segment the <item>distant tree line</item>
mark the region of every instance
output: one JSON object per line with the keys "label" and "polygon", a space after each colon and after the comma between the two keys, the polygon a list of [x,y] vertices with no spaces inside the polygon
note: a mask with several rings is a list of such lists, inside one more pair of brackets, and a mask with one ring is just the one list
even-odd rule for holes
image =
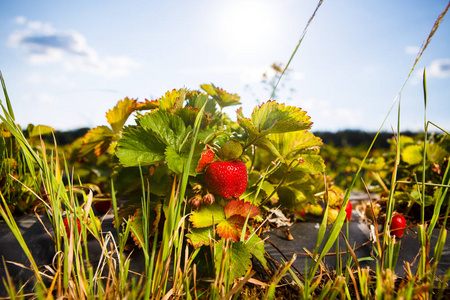
{"label": "distant tree line", "polygon": [[[322,139],[324,144],[328,144],[337,147],[356,147],[361,146],[368,147],[372,142],[376,134],[377,133],[357,130],[342,130],[344,131],[332,132],[321,132],[323,131],[314,132],[314,134]],[[388,140],[393,138],[393,132],[380,132],[374,144],[374,149],[378,148],[385,149],[390,147]],[[414,132],[406,131],[408,132],[402,132],[402,135],[412,136],[416,136],[418,134]]]}
{"label": "distant tree line", "polygon": [[[79,128],[81,129],[77,129],[66,131],[55,131],[54,134],[57,145],[66,145],[71,143],[77,139],[84,136],[90,129],[91,128]],[[42,135],[42,139],[47,142],[51,143],[55,142],[53,140],[53,135],[49,134],[45,134],[47,135]],[[27,130],[25,128],[24,132],[25,136],[28,136]]]}
{"label": "distant tree line", "polygon": [[[377,133],[358,130],[344,130],[336,132],[320,131],[314,132],[314,134],[322,139],[324,143],[337,147],[356,147],[361,146],[368,147]],[[58,145],[66,145],[85,135],[91,128],[81,128],[68,131],[55,131],[55,138]],[[375,140],[374,148],[389,148],[388,140],[393,138],[393,132],[380,132],[376,141]],[[42,137],[46,141],[53,143],[53,138],[50,134]],[[416,136],[418,133],[406,131],[408,132],[402,132],[402,135],[412,136]]]}

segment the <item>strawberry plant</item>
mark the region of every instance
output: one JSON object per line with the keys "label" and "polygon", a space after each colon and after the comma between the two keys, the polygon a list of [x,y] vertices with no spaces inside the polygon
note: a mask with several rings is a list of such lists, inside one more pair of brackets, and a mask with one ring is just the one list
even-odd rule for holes
{"label": "strawberry plant", "polygon": [[[388,140],[392,148],[381,155],[371,156],[363,166],[366,172],[364,179],[371,191],[381,194],[381,204],[384,203],[391,187],[391,171],[396,163],[396,146],[399,141],[399,159],[397,175],[398,183],[393,194],[396,204],[396,209],[404,214],[409,216],[418,221],[420,218],[420,209],[415,209],[422,205],[426,206],[424,211],[426,220],[432,217],[435,201],[440,197],[439,193],[440,189],[439,186],[427,183],[436,182],[442,182],[448,165],[448,161],[450,154],[450,145],[446,134],[431,134],[425,141],[423,136],[419,136],[412,137],[404,135]],[[422,184],[422,175],[425,179],[425,184]]]}
{"label": "strawberry plant", "polygon": [[[241,108],[237,110],[237,121],[233,121],[222,111],[224,107],[240,104],[240,97],[209,84],[204,84],[201,91],[190,91],[183,89],[169,91],[159,99],[140,103],[127,97],[106,114],[109,126],[100,126],[87,133],[79,153],[82,158],[93,152],[98,157],[106,155],[116,162],[113,168],[114,185],[118,195],[128,200],[119,212],[120,220],[129,219],[134,229],[132,234],[136,243],[142,247],[147,234],[156,235],[160,219],[181,218],[191,210],[190,223],[186,238],[195,249],[218,238],[231,239],[235,250],[244,249],[265,264],[262,244],[253,227],[248,224],[256,224],[252,219],[261,220],[268,205],[281,205],[282,209],[299,211],[317,204],[317,200],[324,199],[325,184],[332,188],[331,182],[324,182],[322,174],[326,165],[319,153],[322,141],[309,131],[312,125],[310,118],[301,108],[285,105],[272,100],[255,107],[250,117],[245,117]],[[184,201],[183,209],[172,211],[172,197],[178,193],[177,188],[184,178],[188,181],[184,197],[175,201]],[[148,186],[149,206],[143,207],[141,182]],[[142,227],[142,219],[148,217],[153,227],[146,231]],[[135,125],[124,126],[127,119],[135,111]],[[197,126],[198,134],[194,138],[195,120],[200,120]],[[244,269],[236,270],[235,275],[241,274]],[[244,264],[250,265],[250,257]]]}

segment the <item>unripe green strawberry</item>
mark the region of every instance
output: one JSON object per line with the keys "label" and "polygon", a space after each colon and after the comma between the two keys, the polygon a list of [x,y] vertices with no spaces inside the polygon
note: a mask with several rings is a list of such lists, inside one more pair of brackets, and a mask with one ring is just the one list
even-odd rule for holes
{"label": "unripe green strawberry", "polygon": [[339,213],[339,209],[338,208],[334,208],[330,207],[328,211],[327,224],[330,225],[334,223]]}
{"label": "unripe green strawberry", "polygon": [[222,148],[223,154],[227,159],[232,161],[237,159],[241,156],[243,152],[243,148],[241,144],[237,141],[232,139],[225,142],[225,143]]}
{"label": "unripe green strawberry", "polygon": [[204,151],[201,155],[201,158],[196,169],[196,172],[199,173],[204,171],[205,169],[211,162],[214,158],[214,152],[211,150],[206,150],[208,151]]}
{"label": "unripe green strawberry", "polygon": [[327,195],[328,197],[326,198],[330,207],[335,208],[339,208],[342,206],[343,198],[338,192],[332,189],[329,189]]}
{"label": "unripe green strawberry", "polygon": [[245,164],[241,161],[235,160],[237,161],[216,161],[211,163],[207,168],[205,172],[205,182],[213,193],[220,195],[226,199],[237,198],[246,190],[247,184],[247,170]]}

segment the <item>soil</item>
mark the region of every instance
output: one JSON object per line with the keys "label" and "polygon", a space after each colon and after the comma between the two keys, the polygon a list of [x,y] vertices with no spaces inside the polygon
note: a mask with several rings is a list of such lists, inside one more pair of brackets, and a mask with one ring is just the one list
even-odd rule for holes
{"label": "soil", "polygon": [[[305,265],[311,265],[311,259],[308,253],[314,250],[319,226],[322,219],[318,217],[307,217],[305,222],[296,222],[290,226],[282,229],[271,228],[263,234],[267,239],[265,245],[270,265],[275,270],[281,265],[282,261],[290,260],[294,254],[298,255],[293,264],[293,268],[301,277],[305,269]],[[53,235],[50,223],[45,217],[41,217],[41,221],[34,215],[19,216],[16,221],[26,242],[29,246],[38,266],[51,265],[55,253],[53,240],[49,234]],[[19,244],[8,228],[4,221],[0,221],[0,256],[6,263],[10,275],[17,286],[28,281],[32,276],[32,272],[24,268],[9,262],[14,262],[28,266],[27,259]],[[368,258],[360,262],[360,266],[375,269],[375,260],[370,260],[373,256],[372,243],[370,239],[370,228],[365,219],[358,209],[354,209],[349,227],[348,243],[355,248],[355,253],[358,258]],[[417,258],[420,250],[420,246],[414,226],[404,232],[405,233],[401,241],[401,248],[395,273],[401,278],[406,275],[403,262],[410,262],[412,273],[417,270]],[[342,235],[339,240],[339,247],[333,245],[329,254],[325,256],[324,266],[332,275],[335,268],[339,251],[344,263],[346,259],[346,243]],[[277,299],[296,299],[299,290],[289,284],[292,279],[288,274],[284,279],[282,287],[277,288]],[[442,258],[438,266],[437,276],[441,276],[449,271],[450,265],[450,239],[447,239]],[[139,273],[143,273],[143,252],[135,249],[131,256],[130,270]],[[95,265],[99,262],[101,250],[96,240],[87,240],[91,263]],[[252,299],[261,299],[265,291],[259,287],[248,283],[243,293]],[[102,230],[105,235],[112,233],[116,238],[116,230],[112,225],[113,216],[106,216],[102,224]],[[260,280],[267,280],[272,276],[255,263],[254,267],[259,273]],[[365,198],[355,194],[351,199],[354,207],[358,207]],[[439,233],[438,228],[432,234],[430,253],[432,253]],[[0,281],[0,297],[8,295],[2,281]],[[7,276],[2,260],[0,264],[0,278]],[[29,282],[24,288],[25,293],[32,292],[33,283]],[[291,237],[286,234],[288,228]],[[43,225],[50,231],[46,232]],[[345,224],[343,229],[345,233]]]}

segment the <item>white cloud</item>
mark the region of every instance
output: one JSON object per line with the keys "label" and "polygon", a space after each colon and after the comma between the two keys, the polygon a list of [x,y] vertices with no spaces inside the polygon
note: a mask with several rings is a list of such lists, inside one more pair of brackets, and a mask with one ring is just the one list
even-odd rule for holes
{"label": "white cloud", "polygon": [[312,128],[316,129],[323,127],[328,127],[327,130],[339,130],[351,128],[359,128],[363,122],[364,115],[361,109],[355,108],[335,107],[330,101],[321,99],[309,98],[308,99],[289,101],[288,105],[300,107],[307,112],[314,124]]}
{"label": "white cloud", "polygon": [[24,28],[11,34],[8,41],[9,46],[16,48],[23,48],[27,56],[27,60],[33,64],[44,64],[60,62],[64,66],[67,71],[80,71],[97,75],[102,77],[111,78],[123,77],[129,75],[132,69],[137,68],[138,64],[131,58],[124,56],[106,56],[102,60],[95,50],[89,46],[84,36],[78,32],[73,30],[69,31],[59,31],[52,27],[51,24],[38,21],[28,21],[23,17],[16,17],[16,24],[22,24]]}
{"label": "white cloud", "polygon": [[419,50],[420,52],[420,47],[416,46],[409,46],[405,47],[405,53],[408,54],[414,55],[418,54]]}
{"label": "white cloud", "polygon": [[25,24],[26,20],[27,19],[23,16],[19,16],[15,18],[15,23],[20,24]]}
{"label": "white cloud", "polygon": [[58,99],[52,95],[51,95],[47,93],[43,93],[39,92],[40,93],[35,93],[27,95],[24,97],[29,101],[31,101],[36,104],[47,105],[55,106],[58,102]]}
{"label": "white cloud", "polygon": [[65,87],[69,87],[72,88],[76,87],[76,83],[74,81],[63,75],[61,76],[52,76],[45,74],[34,72],[36,73],[32,73],[27,76],[26,81],[33,84],[49,84],[57,86],[64,85]]}
{"label": "white cloud", "polygon": [[[426,76],[428,79],[431,78],[441,78],[439,79],[450,77],[450,58],[444,58],[440,59],[437,59],[432,61],[429,66],[426,67]],[[423,69],[421,70],[415,71],[415,72],[412,78],[412,84],[417,84],[422,82],[423,78]]]}
{"label": "white cloud", "polygon": [[437,59],[432,61],[430,65],[427,69],[427,76],[430,77],[445,78],[450,76],[450,58],[445,58],[441,59]]}

